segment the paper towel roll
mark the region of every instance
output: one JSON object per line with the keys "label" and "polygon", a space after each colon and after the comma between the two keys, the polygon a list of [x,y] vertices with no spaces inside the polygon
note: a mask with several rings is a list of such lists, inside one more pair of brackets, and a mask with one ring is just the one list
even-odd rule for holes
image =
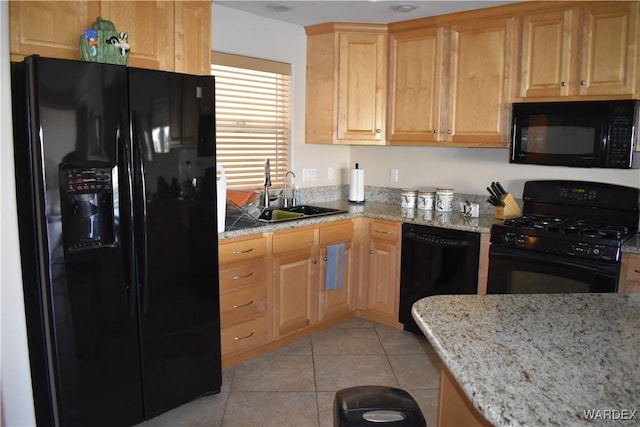
{"label": "paper towel roll", "polygon": [[364,169],[351,169],[351,176],[349,194],[349,201],[354,202],[364,202]]}

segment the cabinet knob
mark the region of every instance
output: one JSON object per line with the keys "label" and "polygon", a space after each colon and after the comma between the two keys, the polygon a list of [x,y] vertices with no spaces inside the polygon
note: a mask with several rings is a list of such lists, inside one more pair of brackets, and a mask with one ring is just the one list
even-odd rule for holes
{"label": "cabinet knob", "polygon": [[566,81],[562,81],[561,84],[562,87],[566,87],[567,86],[567,82]]}
{"label": "cabinet knob", "polygon": [[312,260],[312,264],[317,264],[317,260],[313,259],[315,260]]}
{"label": "cabinet knob", "polygon": [[380,132],[381,134],[381,129],[376,129],[375,132],[379,134]]}
{"label": "cabinet knob", "polygon": [[452,130],[448,129],[450,130],[447,130],[447,134],[450,135],[452,134]]}
{"label": "cabinet knob", "polygon": [[327,257],[323,257],[322,260],[326,262],[327,261]]}
{"label": "cabinet knob", "polygon": [[435,134],[439,133],[438,132],[438,130],[437,129],[433,129],[432,133]]}
{"label": "cabinet knob", "polygon": [[581,86],[585,86],[586,85],[586,81],[585,80],[581,80],[580,83]]}
{"label": "cabinet knob", "polygon": [[369,252],[370,254],[374,254],[376,252],[374,250],[370,250]]}

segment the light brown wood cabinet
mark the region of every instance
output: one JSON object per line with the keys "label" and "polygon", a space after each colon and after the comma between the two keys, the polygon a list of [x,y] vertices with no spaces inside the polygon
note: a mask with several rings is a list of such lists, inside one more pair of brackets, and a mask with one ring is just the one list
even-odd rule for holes
{"label": "light brown wood cabinet", "polygon": [[[354,295],[353,282],[354,238],[354,225],[352,221],[342,221],[335,224],[324,225],[319,228],[320,261],[318,278],[319,310],[319,320],[324,320],[351,312],[353,308]],[[344,258],[337,260],[334,272],[336,279],[343,285],[339,288],[335,282],[332,289],[326,289],[327,271],[329,267],[327,256],[328,245],[345,244]],[[337,278],[342,271],[341,279]],[[338,267],[342,263],[342,270]]]}
{"label": "light brown wood cabinet", "polygon": [[274,232],[272,249],[273,257],[274,327],[276,338],[298,331],[311,325],[318,320],[318,296],[314,286],[317,281],[318,249],[316,237],[318,229],[306,227],[298,229]]}
{"label": "light brown wood cabinet", "polygon": [[387,79],[387,42],[386,25],[364,24],[345,24],[332,23],[306,27],[307,39],[306,113],[306,142],[321,144],[385,144],[386,97]]}
{"label": "light brown wood cabinet", "polygon": [[98,16],[113,22],[117,30],[127,32],[131,48],[127,66],[200,74],[210,74],[211,20],[211,3],[204,1],[128,1],[103,0],[70,2],[64,1],[10,1],[11,60],[18,61],[28,55],[37,54],[48,57],[79,60],[79,39],[85,29],[90,27]]}
{"label": "light brown wood cabinet", "polygon": [[389,145],[419,145],[438,142],[442,125],[442,111],[443,94],[446,92],[442,85],[444,30],[441,26],[432,25],[424,28],[414,29],[389,34],[390,48],[388,121],[387,128]]}
{"label": "light brown wood cabinet", "polygon": [[256,237],[230,239],[219,244],[220,317],[221,329],[221,350],[223,359],[228,358],[267,343],[271,339],[270,326],[271,310],[270,271],[267,252],[268,246],[268,241],[267,237],[260,235]]}
{"label": "light brown wood cabinet", "polygon": [[640,292],[640,254],[623,253],[621,260],[621,267],[618,291],[624,293],[631,293]]}
{"label": "light brown wood cabinet", "polygon": [[368,243],[368,270],[363,286],[366,290],[367,308],[367,317],[388,324],[398,324],[400,265],[400,223],[380,220],[371,220],[369,224]]}
{"label": "light brown wood cabinet", "polygon": [[593,99],[618,97],[625,98],[637,96],[638,86],[638,14],[639,2],[605,2],[576,7],[526,14],[521,17],[522,31],[520,45],[519,90],[518,97],[523,100],[561,99],[568,97],[579,99],[589,98]]}
{"label": "light brown wood cabinet", "polygon": [[390,82],[389,140],[391,145],[424,145],[490,147],[506,147],[509,131],[509,113],[511,98],[511,69],[513,57],[513,17],[477,20],[467,20],[443,24],[425,22],[421,27],[390,31]]}

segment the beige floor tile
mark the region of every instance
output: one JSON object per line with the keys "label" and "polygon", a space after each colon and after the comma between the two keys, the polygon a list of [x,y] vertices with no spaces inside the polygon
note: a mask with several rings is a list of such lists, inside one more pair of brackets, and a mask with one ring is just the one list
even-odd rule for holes
{"label": "beige floor tile", "polygon": [[344,388],[361,385],[385,385],[395,387],[399,386],[396,379],[385,355],[322,355],[318,356],[314,356],[314,363],[316,379],[316,387],[318,391],[337,391]]}
{"label": "beige floor tile", "polygon": [[420,408],[423,415],[429,427],[433,427],[437,426],[439,399],[439,389],[427,390],[416,390],[406,389],[406,391],[410,393]]}
{"label": "beige floor tile", "polygon": [[335,392],[318,392],[317,395],[319,418],[320,421],[319,424],[320,427],[334,427],[333,412],[333,407]]}
{"label": "beige floor tile", "polygon": [[265,354],[244,362],[236,366],[231,389],[232,393],[243,391],[315,391],[314,373],[312,356],[284,356],[277,354]]}
{"label": "beige floor tile", "polygon": [[357,354],[385,354],[377,334],[374,328],[331,328],[312,335],[313,355],[334,355]]}
{"label": "beige floor tile", "polygon": [[427,340],[424,336],[418,335],[402,330],[397,329],[383,325],[379,325],[375,327],[381,343],[386,354],[417,354],[434,353],[433,349]]}
{"label": "beige floor tile", "polygon": [[138,425],[137,427],[218,427],[222,426],[223,415],[225,412],[225,406],[230,395],[227,392],[215,395],[209,396],[198,399],[183,405],[173,410]]}
{"label": "beige floor tile", "polygon": [[389,355],[388,358],[395,375],[401,388],[408,389],[438,389],[440,385],[440,362],[436,354],[423,354],[421,355]]}
{"label": "beige floor tile", "polygon": [[278,348],[270,352],[270,354],[289,355],[313,355],[312,349],[311,336],[306,336],[288,344]]}
{"label": "beige floor tile", "polygon": [[225,412],[222,427],[250,427],[254,426],[273,427],[311,427],[318,426],[318,415],[316,394],[312,392],[235,392],[230,395]]}

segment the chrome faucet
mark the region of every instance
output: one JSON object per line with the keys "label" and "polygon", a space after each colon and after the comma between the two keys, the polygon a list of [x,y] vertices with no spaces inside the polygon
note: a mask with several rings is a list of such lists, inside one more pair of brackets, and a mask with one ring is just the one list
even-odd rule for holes
{"label": "chrome faucet", "polygon": [[270,171],[270,162],[268,158],[265,161],[265,172],[264,193],[264,208],[268,208],[270,204],[270,199],[269,192],[268,188],[271,186]]}
{"label": "chrome faucet", "polygon": [[288,197],[288,182],[287,177],[291,174],[292,178],[291,184],[293,184],[293,180],[296,176],[294,172],[290,170],[285,173],[284,180],[284,186],[285,184],[284,191],[284,207],[288,207],[289,201],[293,201],[293,197],[293,195],[290,200]]}

